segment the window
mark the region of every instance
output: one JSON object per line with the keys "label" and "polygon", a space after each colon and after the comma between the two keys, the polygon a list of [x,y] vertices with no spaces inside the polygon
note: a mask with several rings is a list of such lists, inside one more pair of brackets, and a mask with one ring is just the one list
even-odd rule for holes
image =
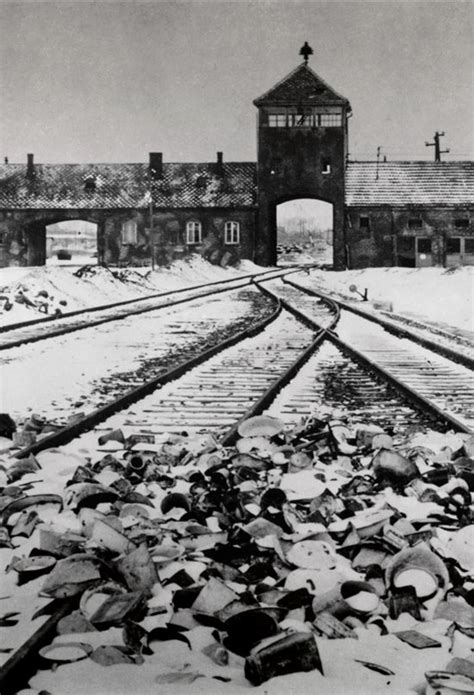
{"label": "window", "polygon": [[278,114],[269,114],[268,121],[268,125],[271,127],[286,127],[286,113],[280,113]]}
{"label": "window", "polygon": [[458,254],[460,253],[461,239],[458,237],[448,237],[446,240],[446,253],[451,254]]}
{"label": "window", "polygon": [[132,245],[137,243],[137,224],[135,220],[130,220],[122,223],[121,236],[121,241],[122,245]]}
{"label": "window", "polygon": [[322,160],[322,173],[325,174],[330,174],[331,172],[331,160],[326,158]]}
{"label": "window", "polygon": [[167,243],[171,244],[176,245],[179,243],[179,238],[178,231],[173,229],[168,229],[166,233],[166,239]]}
{"label": "window", "polygon": [[239,222],[231,221],[225,222],[225,244],[240,244],[240,226]]}
{"label": "window", "polygon": [[368,216],[360,216],[359,221],[359,228],[362,229],[366,230],[370,229],[370,221]]}
{"label": "window", "polygon": [[196,221],[187,222],[186,229],[186,243],[190,245],[193,244],[197,244],[201,243],[202,239],[202,226],[200,222]]}
{"label": "window", "polygon": [[288,127],[301,127],[305,128],[322,127],[338,127],[342,126],[342,110],[338,107],[314,107],[300,108],[297,112],[294,108],[284,109],[277,113],[272,113],[268,114],[268,126],[281,128]]}
{"label": "window", "polygon": [[413,218],[408,220],[408,227],[411,229],[417,229],[422,228],[423,224],[422,220],[418,218]]}
{"label": "window", "polygon": [[342,118],[341,114],[319,114],[319,125],[323,127],[333,127],[342,125]]}
{"label": "window", "polygon": [[94,192],[96,189],[96,180],[94,176],[88,176],[84,181],[84,190],[87,192]]}
{"label": "window", "polygon": [[313,113],[294,113],[288,115],[288,125],[292,127],[312,127],[314,124],[314,117]]}
{"label": "window", "polygon": [[474,237],[466,237],[464,240],[464,252],[467,254],[474,254]]}
{"label": "window", "polygon": [[455,227],[460,228],[468,228],[470,223],[468,218],[461,218],[455,220]]}
{"label": "window", "polygon": [[420,237],[421,238],[417,238],[417,251],[422,254],[431,253],[432,249],[431,248],[431,240],[430,238],[426,238]]}

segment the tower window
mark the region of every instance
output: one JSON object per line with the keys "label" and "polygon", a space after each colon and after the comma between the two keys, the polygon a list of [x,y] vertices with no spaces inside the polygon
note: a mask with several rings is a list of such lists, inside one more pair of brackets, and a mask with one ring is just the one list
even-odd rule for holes
{"label": "tower window", "polygon": [[322,173],[325,174],[330,174],[331,172],[331,160],[326,158],[322,160]]}
{"label": "tower window", "polygon": [[225,222],[225,244],[240,244],[240,226],[239,222],[231,221]]}
{"label": "tower window", "polygon": [[334,114],[327,113],[329,114],[319,114],[319,125],[323,127],[333,127],[342,125],[342,118],[341,114],[333,113]]}
{"label": "tower window", "polygon": [[468,228],[469,226],[469,219],[467,218],[460,218],[455,220],[455,227],[460,228]]}
{"label": "tower window", "polygon": [[417,229],[422,228],[423,224],[422,220],[418,218],[413,218],[408,220],[408,227],[411,229]]}
{"label": "tower window", "polygon": [[277,114],[269,114],[268,119],[268,125],[271,127],[286,127],[286,113],[279,113]]}
{"label": "tower window", "polygon": [[359,221],[359,228],[367,231],[368,230],[370,229],[370,220],[368,216],[360,216]]}
{"label": "tower window", "polygon": [[196,221],[188,221],[186,227],[186,242],[188,245],[197,244],[201,243],[202,239],[202,226],[200,222]]}
{"label": "tower window", "polygon": [[121,237],[121,241],[122,245],[132,245],[137,243],[137,224],[135,220],[129,220],[123,223],[122,222]]}
{"label": "tower window", "polygon": [[310,127],[314,126],[315,122],[315,117],[313,113],[294,113],[288,115],[288,125],[292,127]]}

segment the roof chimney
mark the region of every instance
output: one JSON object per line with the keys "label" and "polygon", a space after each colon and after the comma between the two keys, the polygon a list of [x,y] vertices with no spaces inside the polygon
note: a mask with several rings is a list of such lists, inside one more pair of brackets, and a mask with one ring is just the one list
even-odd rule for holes
{"label": "roof chimney", "polygon": [[35,175],[34,164],[34,154],[30,153],[28,154],[27,155],[27,168],[26,175],[28,179],[33,179]]}
{"label": "roof chimney", "polygon": [[163,172],[163,156],[161,152],[149,152],[149,167],[151,178],[155,180],[162,178]]}
{"label": "roof chimney", "polygon": [[9,163],[9,160],[7,156],[5,156],[4,159],[4,163],[7,164]]}
{"label": "roof chimney", "polygon": [[219,151],[217,153],[216,171],[218,175],[222,176],[224,172],[223,163],[223,152]]}

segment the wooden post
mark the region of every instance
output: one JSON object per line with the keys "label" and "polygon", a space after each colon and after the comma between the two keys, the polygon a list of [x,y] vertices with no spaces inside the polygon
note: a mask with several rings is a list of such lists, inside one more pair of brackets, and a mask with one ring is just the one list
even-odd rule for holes
{"label": "wooden post", "polygon": [[153,217],[153,208],[152,189],[152,185],[150,188],[150,205],[149,209],[150,219],[150,228],[149,230],[150,240],[151,266],[152,270],[155,270],[155,257],[154,240]]}

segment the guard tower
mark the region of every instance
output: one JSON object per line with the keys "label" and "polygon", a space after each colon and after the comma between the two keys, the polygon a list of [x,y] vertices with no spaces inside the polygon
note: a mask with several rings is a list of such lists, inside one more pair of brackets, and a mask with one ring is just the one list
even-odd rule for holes
{"label": "guard tower", "polygon": [[280,203],[300,198],[313,198],[333,204],[333,235],[334,267],[344,268],[345,249],[344,234],[345,171],[348,143],[348,120],[351,110],[348,100],[337,93],[308,66],[308,58],[313,52],[306,42],[299,53],[303,56],[303,62],[285,78],[252,103],[258,108],[258,228],[255,262],[265,265],[275,264],[277,259],[276,249],[277,225],[276,209]]}

